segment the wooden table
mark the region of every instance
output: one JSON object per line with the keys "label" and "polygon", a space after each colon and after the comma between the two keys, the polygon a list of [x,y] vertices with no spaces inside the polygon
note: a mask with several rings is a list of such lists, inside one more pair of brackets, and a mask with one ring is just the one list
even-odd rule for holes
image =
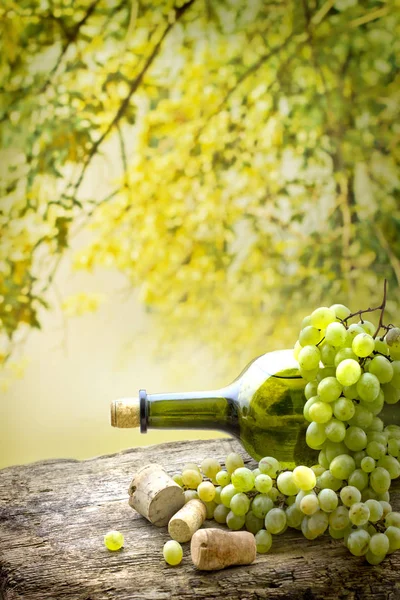
{"label": "wooden table", "polygon": [[[258,555],[253,565],[209,573],[195,570],[190,560],[189,543],[184,545],[184,559],[179,567],[169,567],[162,558],[162,546],[169,538],[166,528],[156,528],[129,507],[127,489],[134,474],[139,467],[150,462],[159,462],[172,474],[180,470],[185,462],[194,461],[199,463],[203,457],[214,456],[222,460],[232,450],[245,454],[236,441],[225,439],[213,441],[183,442],[132,449],[115,455],[103,456],[84,461],[68,460],[54,460],[3,469],[0,473],[0,600],[106,600],[181,600],[226,598],[232,600],[289,599],[324,600],[393,600],[400,599],[400,551],[391,555],[378,567],[368,566],[363,559],[351,556],[342,543],[331,539],[326,535],[314,541],[306,541],[298,531],[290,530],[274,538],[273,549],[267,555]],[[109,529],[117,529],[125,534],[125,548],[112,554],[103,546],[103,536]],[[392,494],[392,507],[400,510],[400,486],[396,485]],[[205,526],[215,526],[215,522],[207,521]]]}

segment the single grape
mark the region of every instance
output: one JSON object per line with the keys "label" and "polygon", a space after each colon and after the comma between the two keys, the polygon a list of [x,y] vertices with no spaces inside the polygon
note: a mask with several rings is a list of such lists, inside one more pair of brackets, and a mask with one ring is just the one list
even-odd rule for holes
{"label": "single grape", "polygon": [[256,548],[258,553],[267,553],[270,549],[272,545],[272,536],[266,529],[262,529],[257,532],[255,536]]}
{"label": "single grape", "polygon": [[264,519],[256,517],[252,511],[251,510],[246,514],[245,521],[245,526],[247,530],[255,535],[264,527]]}
{"label": "single grape", "polygon": [[320,507],[318,498],[315,493],[306,493],[306,495],[301,499],[299,507],[302,513],[308,516],[310,516],[319,511]]}
{"label": "single grape", "polygon": [[318,497],[319,504],[321,509],[322,510],[327,513],[330,513],[336,509],[338,505],[338,498],[336,493],[332,490],[327,488],[328,489],[323,489],[319,492]]}
{"label": "single grape", "polygon": [[226,519],[226,523],[229,529],[234,530],[240,530],[245,524],[245,516],[241,516],[235,515],[231,510],[227,515]]}
{"label": "single grape", "polygon": [[215,493],[214,502],[218,504],[221,504],[220,495],[222,488],[222,486],[216,486],[215,489]]}
{"label": "single grape", "polygon": [[230,506],[231,511],[237,516],[245,516],[250,508],[250,500],[246,494],[242,492],[238,492],[240,493],[234,495],[231,499]]}
{"label": "single grape", "polygon": [[123,547],[124,543],[124,538],[123,534],[115,530],[113,530],[106,533],[104,537],[104,543],[107,549],[111,551],[118,551]]}
{"label": "single grape", "polygon": [[334,539],[343,539],[344,537],[348,538],[348,537],[352,531],[352,527],[350,525],[346,528],[339,530],[334,529],[330,524],[329,526],[329,535]]}
{"label": "single grape", "polygon": [[202,481],[202,477],[201,473],[197,470],[191,469],[185,469],[182,473],[182,478],[184,485],[190,489],[196,490]]}
{"label": "single grape", "polygon": [[330,465],[330,471],[335,478],[340,479],[348,479],[350,475],[355,469],[355,463],[354,459],[350,456],[346,454],[343,454],[338,456],[333,459]]}
{"label": "single grape", "polygon": [[393,371],[392,379],[391,380],[391,384],[396,388],[400,388],[400,360],[397,360],[391,363],[391,364]]}
{"label": "single grape", "polygon": [[336,316],[335,311],[326,307],[321,307],[314,310],[311,314],[311,325],[319,329],[324,329],[332,322],[336,321]]}
{"label": "single grape", "polygon": [[353,458],[354,458],[357,469],[361,468],[361,465],[362,459],[366,457],[366,455],[367,455],[365,450],[361,450],[353,453]]}
{"label": "single grape", "polygon": [[341,320],[348,318],[351,313],[350,309],[344,305],[342,304],[334,304],[329,308],[335,312],[337,318]]}
{"label": "single grape", "polygon": [[312,397],[317,395],[317,388],[318,386],[316,382],[309,382],[305,387],[304,393],[307,400],[311,398]]}
{"label": "single grape", "polygon": [[324,366],[323,368],[319,368],[316,376],[316,380],[318,383],[324,379],[328,377],[335,377],[335,374],[336,370],[334,366]]}
{"label": "single grape", "polygon": [[347,335],[347,331],[343,324],[336,322],[331,322],[326,328],[325,335],[325,339],[327,343],[334,347],[339,348],[345,345]]}
{"label": "single grape", "polygon": [[337,400],[340,396],[342,392],[343,387],[335,377],[327,377],[322,379],[318,385],[317,394],[321,401],[329,403]]}
{"label": "single grape", "polygon": [[377,467],[370,475],[370,486],[376,493],[381,494],[389,490],[391,481],[391,478],[389,473],[385,468],[381,467]]}
{"label": "single grape", "polygon": [[361,325],[353,323],[348,328],[348,339],[350,342],[350,347],[352,344],[352,342],[357,335],[361,333],[365,333],[365,331],[361,326]]}
{"label": "single grape", "polygon": [[358,529],[358,530],[351,532],[348,538],[347,542],[347,546],[351,553],[355,556],[363,556],[368,552],[370,540],[370,536],[367,531],[362,529]]}
{"label": "single grape", "polygon": [[325,448],[326,456],[329,462],[329,463],[336,457],[342,454],[350,454],[350,452],[346,445],[342,442],[335,442],[327,441],[325,444]]}
{"label": "single grape", "polygon": [[394,527],[395,526],[390,526],[386,529],[385,534],[388,538],[389,542],[389,549],[388,553],[391,553],[395,551],[400,549],[400,528]]}
{"label": "single grape", "polygon": [[342,397],[341,397],[333,403],[333,413],[335,417],[341,421],[348,421],[354,416],[355,412],[355,406],[352,400]]}
{"label": "single grape", "polygon": [[328,527],[329,523],[329,519],[328,514],[320,510],[308,518],[308,528],[309,532],[313,535],[320,536],[325,532]]}
{"label": "single grape", "polygon": [[197,491],[200,500],[204,502],[210,502],[214,500],[215,496],[215,489],[214,484],[208,481],[204,481],[198,486]]}
{"label": "single grape", "polygon": [[373,416],[374,416],[371,411],[360,404],[356,404],[355,407],[355,412],[353,417],[348,421],[350,425],[358,426],[365,430],[369,427],[372,422]]}
{"label": "single grape", "polygon": [[350,507],[354,504],[361,502],[361,492],[356,487],[352,486],[344,486],[340,492],[340,498],[345,506]]}
{"label": "single grape", "polygon": [[306,431],[306,442],[309,447],[313,449],[318,449],[324,443],[326,439],[325,426],[322,424],[314,422],[311,422],[308,427]]}
{"label": "single grape", "polygon": [[301,330],[305,328],[306,327],[311,325],[311,317],[312,316],[308,315],[307,316],[303,318],[301,325]]}
{"label": "single grape", "polygon": [[300,509],[295,505],[297,504],[293,504],[286,509],[287,524],[289,527],[296,528],[300,527],[304,515]]}
{"label": "single grape", "polygon": [[169,540],[164,544],[163,549],[163,555],[166,563],[172,566],[175,566],[181,563],[183,556],[183,551],[181,546],[178,541],[173,540]]}
{"label": "single grape", "polygon": [[349,514],[349,510],[344,506],[338,506],[329,516],[329,524],[333,529],[337,531],[341,531],[347,528],[350,524]]}
{"label": "single grape", "polygon": [[383,457],[386,453],[386,449],[385,445],[375,441],[373,441],[367,444],[366,451],[369,457],[371,457],[376,460]]}
{"label": "single grape", "polygon": [[270,497],[273,502],[277,502],[280,496],[280,492],[279,491],[276,487],[272,487],[270,491],[268,492],[267,496]]}
{"label": "single grape", "polygon": [[383,420],[376,416],[375,415],[370,426],[368,429],[368,431],[375,431],[379,433],[382,433],[384,429],[384,425]]}
{"label": "single grape", "polygon": [[296,485],[292,471],[284,471],[279,474],[276,481],[277,487],[281,493],[287,496],[296,495],[300,488]]}
{"label": "single grape", "polygon": [[311,420],[317,423],[327,423],[331,418],[333,413],[331,405],[324,402],[315,401],[309,408],[308,413]]}
{"label": "single grape", "polygon": [[306,466],[297,466],[293,471],[293,481],[296,487],[301,490],[307,491],[311,490],[315,487],[316,483],[316,478],[315,474],[312,469]]}
{"label": "single grape", "polygon": [[327,468],[319,464],[315,464],[317,465],[313,465],[311,468],[316,476],[317,477],[319,477],[326,469]]}
{"label": "single grape", "polygon": [[378,499],[378,495],[372,488],[368,487],[363,490],[362,491],[362,502],[365,502],[370,499]]}
{"label": "single grape", "polygon": [[255,478],[255,481],[254,486],[257,491],[261,493],[268,493],[271,489],[273,485],[273,483],[272,479],[269,475],[261,474]]}
{"label": "single grape", "polygon": [[388,514],[385,519],[385,526],[387,527],[392,526],[400,528],[400,513],[396,511],[393,511]]}
{"label": "single grape", "polygon": [[304,516],[301,523],[301,530],[304,537],[309,540],[313,540],[316,539],[317,535],[310,532],[308,525],[308,524],[310,517],[306,516]]}
{"label": "single grape", "polygon": [[382,518],[386,518],[387,515],[391,512],[392,512],[392,508],[388,501],[379,500],[379,502],[383,509],[383,513]]}
{"label": "single grape", "polygon": [[367,445],[367,436],[363,429],[359,428],[361,427],[350,426],[346,431],[344,442],[347,447],[348,448],[353,451],[359,451],[364,449]]}
{"label": "single grape", "polygon": [[363,373],[357,383],[357,391],[360,399],[361,399],[368,403],[374,401],[378,397],[380,390],[380,385],[379,380],[373,373],[367,372],[369,373]]}
{"label": "single grape", "polygon": [[274,503],[272,499],[268,496],[263,494],[257,494],[254,498],[251,504],[251,509],[254,515],[259,518],[265,518],[266,514],[274,507]]}
{"label": "single grape", "polygon": [[319,373],[319,369],[317,366],[315,369],[307,370],[301,367],[299,367],[299,372],[301,376],[305,381],[310,382],[314,381],[317,377]]}
{"label": "single grape", "polygon": [[353,349],[346,347],[348,348],[343,348],[338,351],[335,356],[334,361],[334,366],[337,367],[343,360],[348,359],[352,359],[358,361],[358,357],[356,355],[352,350]]}
{"label": "single grape", "polygon": [[293,355],[295,360],[298,361],[299,354],[302,348],[302,347],[299,341],[297,340],[293,349]]}
{"label": "single grape", "polygon": [[341,488],[343,484],[342,480],[337,478],[333,476],[330,470],[326,470],[317,480],[317,487],[324,489],[331,489],[337,492]]}
{"label": "single grape", "polygon": [[190,462],[185,464],[182,470],[182,472],[186,470],[194,470],[200,473],[200,469],[196,463],[194,463]]}
{"label": "single grape", "polygon": [[[381,389],[379,394],[377,398],[372,402],[365,403],[365,408],[367,408],[371,412],[373,416],[379,415],[383,408],[384,404],[384,395],[382,389]],[[364,404],[364,401],[361,401],[362,404]]]}
{"label": "single grape", "polygon": [[315,345],[319,343],[322,338],[322,335],[320,330],[312,326],[307,326],[300,332],[299,339],[300,344],[304,347],[310,345]]}
{"label": "single grape", "polygon": [[273,479],[276,477],[276,473],[281,469],[280,463],[276,459],[272,457],[264,457],[259,461],[259,466],[261,473],[269,475]]}
{"label": "single grape", "polygon": [[271,533],[276,535],[283,532],[287,524],[286,514],[285,511],[279,508],[274,508],[269,511],[265,517],[265,529]]}
{"label": "single grape", "polygon": [[370,355],[373,351],[375,346],[374,338],[370,335],[364,332],[357,335],[353,340],[352,345],[352,349],[355,354],[359,357],[366,357]]}
{"label": "single grape", "polygon": [[220,470],[221,472],[221,466],[217,460],[213,458],[207,458],[202,461],[201,465],[201,469],[206,477],[207,477],[216,482],[216,475]]}
{"label": "single grape", "polygon": [[298,359],[299,366],[303,369],[310,371],[311,370],[318,368],[321,359],[321,355],[319,349],[314,345],[308,345],[303,347],[299,354]]}
{"label": "single grape", "polygon": [[336,370],[336,377],[340,383],[344,386],[350,386],[356,383],[359,379],[361,375],[361,368],[358,362],[352,359],[344,359],[338,366]]}
{"label": "single grape", "polygon": [[233,485],[232,484],[228,484],[228,485],[222,488],[220,495],[220,499],[223,505],[227,507],[230,507],[230,503],[233,496],[238,493],[239,490]]}
{"label": "single grape", "polygon": [[[398,351],[399,349],[400,351],[400,328],[396,327],[389,329],[385,337],[385,340],[391,350],[393,349]],[[313,321],[311,317],[311,319],[311,324]]]}
{"label": "single grape", "polygon": [[349,510],[349,515],[350,521],[354,524],[352,525],[360,526],[368,523],[370,512],[368,507],[365,503],[361,502],[357,502],[352,504]]}
{"label": "single grape", "polygon": [[318,477],[326,470],[329,469],[329,460],[327,459],[326,452],[325,450],[321,450],[318,455],[318,463],[324,470],[318,475],[316,476]]}
{"label": "single grape", "polygon": [[377,355],[371,361],[369,368],[369,373],[373,374],[376,376],[380,383],[389,383],[393,379],[394,371],[392,363],[388,359],[383,356]]}
{"label": "single grape", "polygon": [[343,396],[348,399],[350,400],[354,400],[358,399],[357,385],[356,383],[349,386],[344,386],[343,389]]}
{"label": "single grape", "polygon": [[378,500],[370,499],[365,501],[365,504],[368,508],[370,512],[369,521],[373,523],[375,523],[380,520],[383,516],[383,507]]}
{"label": "single grape", "polygon": [[247,492],[253,489],[254,485],[254,476],[251,470],[245,467],[242,467],[237,469],[232,473],[231,478],[232,483],[238,491],[243,492]]}
{"label": "single grape", "polygon": [[204,506],[205,504],[206,510],[206,518],[208,519],[212,519],[213,517],[214,512],[217,505],[218,504],[214,501],[205,502],[203,501]]}
{"label": "single grape", "polygon": [[318,402],[319,402],[319,398],[317,395],[312,397],[307,400],[303,407],[303,413],[304,417],[307,421],[312,422],[313,419],[311,417],[309,412],[312,405]]}
{"label": "single grape", "polygon": [[390,383],[386,383],[388,384],[382,384],[382,389],[384,396],[385,402],[388,404],[396,404],[400,399],[400,390]]}
{"label": "single grape", "polygon": [[235,470],[239,468],[244,467],[244,463],[243,458],[238,454],[233,452],[227,455],[225,462],[226,470],[229,474],[232,474]]}
{"label": "single grape", "polygon": [[230,509],[222,504],[218,504],[214,510],[214,514],[213,517],[216,522],[222,524],[226,524],[226,518],[230,511]]}
{"label": "single grape", "polygon": [[400,440],[392,438],[388,440],[387,450],[388,448],[388,454],[396,458],[398,458],[400,454]]}
{"label": "single grape", "polygon": [[184,492],[184,496],[185,504],[191,500],[196,499],[200,499],[196,490],[191,489],[189,490],[185,490]]}
{"label": "single grape", "polygon": [[319,346],[321,354],[321,360],[324,365],[333,367],[334,366],[335,358],[337,352],[337,348],[335,348],[329,344],[324,341],[324,343]]}
{"label": "single grape", "polygon": [[176,474],[171,478],[181,487],[185,486],[184,485],[183,479],[181,474]]}
{"label": "single grape", "polygon": [[370,456],[366,456],[361,462],[361,469],[366,473],[370,473],[374,470],[376,465],[375,460]]}
{"label": "single grape", "polygon": [[348,479],[348,484],[355,487],[361,491],[362,492],[368,485],[369,478],[367,473],[365,472],[361,469],[356,469],[356,470],[352,472]]}
{"label": "single grape", "polygon": [[222,470],[216,474],[216,479],[217,483],[223,487],[229,484],[231,480],[231,474],[226,471]]}
{"label": "single grape", "polygon": [[358,325],[362,327],[363,330],[367,333],[372,336],[374,335],[376,328],[376,326],[371,322],[367,320],[363,320],[358,322]]}

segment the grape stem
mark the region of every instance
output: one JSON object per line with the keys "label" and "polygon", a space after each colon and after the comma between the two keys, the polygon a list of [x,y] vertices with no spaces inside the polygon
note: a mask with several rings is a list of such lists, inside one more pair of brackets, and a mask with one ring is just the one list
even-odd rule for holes
{"label": "grape stem", "polygon": [[378,325],[373,337],[375,339],[377,335],[383,324],[383,317],[386,304],[387,294],[387,279],[385,279],[384,282],[384,287],[383,298],[382,303],[380,307],[381,311]]}
{"label": "grape stem", "polygon": [[381,328],[388,329],[387,327],[383,325],[383,317],[386,304],[387,294],[387,279],[384,280],[384,290],[382,303],[378,306],[373,308],[370,307],[366,309],[362,309],[351,314],[344,319],[339,319],[347,325],[347,321],[355,316],[359,316],[363,323],[361,315],[365,313],[373,312],[379,310],[381,311],[380,317],[377,329],[372,337],[375,339],[378,333]]}

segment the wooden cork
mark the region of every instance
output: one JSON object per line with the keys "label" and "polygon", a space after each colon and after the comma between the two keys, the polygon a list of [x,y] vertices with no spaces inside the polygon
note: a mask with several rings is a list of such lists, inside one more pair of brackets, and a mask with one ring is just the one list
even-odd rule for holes
{"label": "wooden cork", "polygon": [[228,532],[221,529],[211,528],[197,530],[191,539],[191,555],[193,563],[198,569],[205,570],[219,570],[232,565],[246,565],[252,563],[256,557],[256,547],[255,536],[251,533],[246,531],[234,532]]}
{"label": "wooden cork", "polygon": [[171,519],[168,525],[168,532],[173,539],[179,542],[186,542],[190,540],[195,532],[199,529],[206,519],[206,507],[199,499],[193,499],[186,503]]}
{"label": "wooden cork", "polygon": [[183,490],[165,471],[159,464],[148,464],[140,469],[136,474],[129,487],[129,505],[153,524],[159,527],[167,525],[172,516],[184,505],[185,499]]}
{"label": "wooden cork", "polygon": [[121,398],[114,401],[110,404],[111,418],[111,424],[113,427],[124,428],[135,428],[140,426],[140,406],[138,398],[133,397],[131,398]]}

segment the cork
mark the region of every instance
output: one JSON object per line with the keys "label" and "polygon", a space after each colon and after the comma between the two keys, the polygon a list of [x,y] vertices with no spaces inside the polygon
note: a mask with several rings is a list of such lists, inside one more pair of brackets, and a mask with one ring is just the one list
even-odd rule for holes
{"label": "cork", "polygon": [[193,499],[186,503],[170,520],[168,526],[168,532],[173,539],[179,542],[186,542],[190,540],[195,532],[199,529],[206,519],[206,507],[199,499]]}
{"label": "cork", "polygon": [[141,468],[136,474],[129,487],[129,505],[153,524],[159,527],[166,526],[174,514],[178,512],[184,504],[185,500],[183,489],[168,475],[161,465],[155,464],[148,464]]}
{"label": "cork", "polygon": [[213,528],[196,530],[191,541],[191,556],[193,564],[199,569],[204,570],[218,570],[235,565],[246,565],[252,563],[256,557],[256,546],[255,537],[252,533],[245,531],[236,532]]}
{"label": "cork", "polygon": [[130,398],[121,398],[114,401],[110,404],[111,416],[111,426],[119,428],[137,428],[140,424],[140,408],[139,399],[135,396]]}

